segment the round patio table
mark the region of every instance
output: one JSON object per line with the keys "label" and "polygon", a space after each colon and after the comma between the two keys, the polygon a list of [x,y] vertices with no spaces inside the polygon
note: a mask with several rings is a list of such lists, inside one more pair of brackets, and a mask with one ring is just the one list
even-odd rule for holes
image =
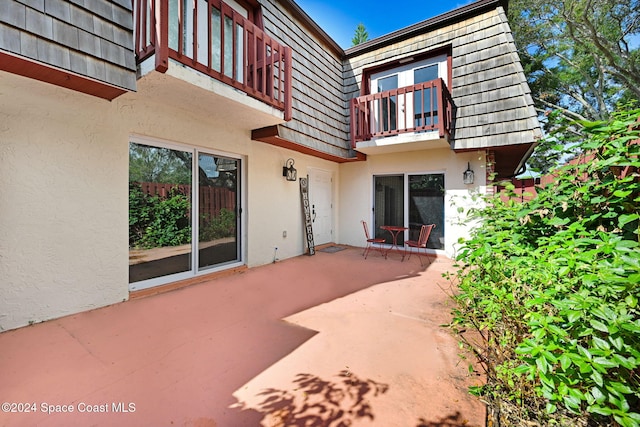
{"label": "round patio table", "polygon": [[[392,236],[392,243],[391,247],[387,250],[387,254],[394,248],[399,251],[401,251],[397,243],[397,238],[399,233],[404,231],[408,229],[408,227],[400,226],[386,225],[382,225],[384,226],[380,226],[381,229],[389,231]],[[402,262],[406,254],[406,249],[405,251],[403,247],[402,256]]]}

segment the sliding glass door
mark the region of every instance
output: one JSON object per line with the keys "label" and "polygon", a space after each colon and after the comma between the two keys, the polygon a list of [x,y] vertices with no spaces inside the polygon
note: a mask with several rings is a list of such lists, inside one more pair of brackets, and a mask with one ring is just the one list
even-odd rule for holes
{"label": "sliding glass door", "polygon": [[198,220],[198,270],[200,271],[223,264],[237,261],[240,257],[239,251],[238,236],[239,225],[238,220],[238,180],[240,169],[240,163],[238,159],[215,156],[211,154],[199,153],[198,158],[200,168],[199,183],[198,206],[199,215]]}
{"label": "sliding glass door", "polygon": [[432,230],[427,247],[434,249],[443,249],[445,225],[444,220],[444,174],[440,173],[434,174],[403,174],[374,176],[374,233],[376,237],[385,238],[388,244],[392,244],[392,238],[390,233],[379,228],[384,225],[403,226],[408,228],[407,232],[398,234],[397,241],[399,247],[403,245],[406,238],[417,241],[422,224],[436,224],[436,227]]}
{"label": "sliding glass door", "polygon": [[410,240],[417,240],[419,236],[421,226],[424,224],[436,224],[435,228],[433,228],[427,243],[427,248],[438,249],[444,249],[444,233],[445,229],[444,216],[444,174],[421,174],[419,175],[408,175],[408,224],[409,230],[408,232]]}
{"label": "sliding glass door", "polygon": [[[374,176],[374,233],[376,238],[385,238],[388,244],[392,244],[392,237],[389,232],[380,228],[385,225],[400,226],[404,225],[404,175],[384,175],[384,176]],[[401,232],[397,238],[397,244],[401,246],[404,244],[404,236]]]}
{"label": "sliding glass door", "polygon": [[171,275],[191,270],[192,260],[191,190],[193,157],[190,152],[161,147],[156,147],[131,143],[129,157],[129,283],[144,281],[152,278]]}
{"label": "sliding glass door", "polygon": [[241,262],[240,239],[239,198],[241,159],[171,146],[153,145],[131,142],[129,156],[129,281],[131,290],[137,290],[191,277],[200,272]]}

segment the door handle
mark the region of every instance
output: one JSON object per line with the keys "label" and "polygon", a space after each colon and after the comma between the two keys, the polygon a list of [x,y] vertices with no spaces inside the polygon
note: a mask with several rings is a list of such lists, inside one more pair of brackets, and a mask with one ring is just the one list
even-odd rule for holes
{"label": "door handle", "polygon": [[312,222],[315,222],[316,214],[315,209],[315,205],[312,205]]}

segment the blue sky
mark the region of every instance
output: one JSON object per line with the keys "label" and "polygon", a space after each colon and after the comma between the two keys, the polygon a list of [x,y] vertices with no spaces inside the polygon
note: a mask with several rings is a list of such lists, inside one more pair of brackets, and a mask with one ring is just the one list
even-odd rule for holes
{"label": "blue sky", "polygon": [[370,39],[373,39],[471,3],[473,0],[442,0],[430,1],[402,0],[393,2],[377,0],[362,1],[336,0],[327,1],[313,0],[294,0],[315,22],[343,48],[349,48],[357,26],[360,23],[364,24]]}

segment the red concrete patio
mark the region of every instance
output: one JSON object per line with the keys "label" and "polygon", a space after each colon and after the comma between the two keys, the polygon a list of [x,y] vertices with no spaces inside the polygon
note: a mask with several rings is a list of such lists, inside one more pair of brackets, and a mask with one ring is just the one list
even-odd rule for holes
{"label": "red concrete patio", "polygon": [[[449,321],[450,303],[443,289],[450,285],[441,275],[452,263],[443,257],[423,268],[417,256],[401,263],[399,254],[391,254],[386,260],[374,251],[365,261],[361,248],[350,248],[334,253],[318,252],[313,256],[302,256],[166,293],[87,312],[0,334],[0,402],[14,403],[0,411],[0,426],[78,426],[82,425],[251,427],[256,426],[360,426],[445,427],[484,426],[486,408],[465,390],[480,379],[468,377],[467,362],[459,360],[457,340],[441,325]],[[4,412],[9,408],[32,413]]]}

